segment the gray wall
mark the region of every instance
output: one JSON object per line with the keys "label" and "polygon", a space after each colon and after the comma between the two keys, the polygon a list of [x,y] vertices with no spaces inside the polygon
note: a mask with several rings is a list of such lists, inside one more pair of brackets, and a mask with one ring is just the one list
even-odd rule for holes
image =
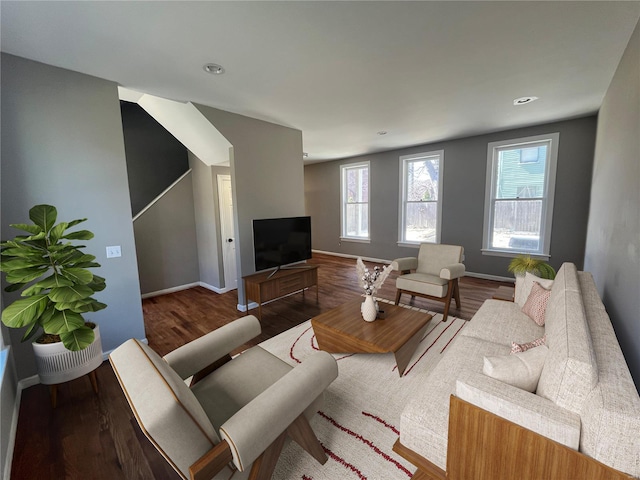
{"label": "gray wall", "polygon": [[192,169],[193,191],[193,199],[195,212],[200,281],[212,287],[224,288],[223,262],[220,235],[220,218],[218,197],[217,174],[231,175],[230,167],[209,166],[205,164],[191,152],[189,152],[189,164]]}
{"label": "gray wall", "polygon": [[193,284],[199,281],[198,250],[197,246],[192,177],[191,173],[184,177],[134,221],[134,228],[140,283],[140,289],[143,294],[158,292],[180,286]]}
{"label": "gray wall", "polygon": [[[557,174],[550,255],[550,263],[557,268],[565,261],[573,262],[581,269],[583,262],[596,124],[596,116],[465,138],[323,163],[312,164],[305,167],[305,190],[306,212],[312,219],[313,248],[317,250],[389,260],[399,257],[416,255],[416,248],[398,246],[399,186],[400,173],[399,156],[444,149],[444,169],[442,228],[441,243],[462,245],[465,250],[465,262],[467,271],[492,276],[510,277],[507,268],[510,258],[481,255],[487,158],[487,144],[491,142],[556,132],[560,132]],[[370,224],[371,244],[340,241],[340,165],[370,160]]]}
{"label": "gray wall", "polygon": [[592,273],[610,317],[636,385],[640,392],[640,139],[640,22],[632,37],[605,97],[599,114],[591,197],[591,206],[588,225],[585,261],[585,269]]}
{"label": "gray wall", "polygon": [[124,137],[128,179],[130,191],[131,208],[134,216],[140,212],[168,187],[189,169],[187,150],[181,143],[141,107],[135,103],[120,101]]}
{"label": "gray wall", "polygon": [[[117,87],[115,83],[2,53],[1,62],[1,153],[2,159],[0,236],[7,239],[18,232],[6,226],[11,223],[29,223],[28,211],[34,204],[47,203],[57,206],[60,222],[87,217],[84,227],[94,232],[95,238],[88,242],[86,251],[96,256],[102,267],[94,271],[107,279],[107,288],[95,296],[109,307],[89,316],[100,325],[104,351],[112,350],[130,337],[144,338],[144,331],[125,158],[124,145]],[[4,338],[12,347],[18,378],[23,379],[36,373],[31,345],[20,343],[22,332],[11,329],[10,338]],[[106,259],[106,246],[121,245],[122,258]],[[3,293],[5,305],[17,297]]]}
{"label": "gray wall", "polygon": [[238,262],[238,292],[239,304],[244,304],[244,292],[240,277],[255,272],[253,246],[252,219],[304,215],[304,173],[302,155],[302,135],[301,131],[204,106],[196,105],[203,114],[233,146],[231,158],[231,169],[236,230]]}

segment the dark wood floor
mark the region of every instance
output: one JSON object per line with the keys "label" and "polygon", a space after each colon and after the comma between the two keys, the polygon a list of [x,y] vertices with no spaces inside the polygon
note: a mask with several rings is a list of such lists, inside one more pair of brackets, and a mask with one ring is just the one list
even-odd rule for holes
{"label": "dark wood floor", "polygon": [[[58,386],[58,407],[54,410],[50,405],[48,387],[37,385],[23,391],[15,444],[11,478],[15,480],[34,479],[90,479],[94,480],[167,479],[179,478],[146,439],[138,427],[108,362],[97,369],[100,392],[94,395],[88,376]],[[177,347],[243,315],[236,307],[238,302],[236,291],[220,295],[199,287],[144,300],[143,308],[146,333],[150,346],[163,355]],[[254,345],[361,294],[356,281],[355,260],[316,254],[310,263],[319,265],[319,300],[316,304],[315,291],[294,295],[263,306],[262,334],[245,346]],[[458,311],[453,303],[450,314],[469,320],[485,299],[490,298],[502,283],[465,277],[460,286],[462,308]],[[394,300],[396,273],[392,273],[378,293],[382,297]],[[442,313],[443,303],[416,298],[415,305]]]}

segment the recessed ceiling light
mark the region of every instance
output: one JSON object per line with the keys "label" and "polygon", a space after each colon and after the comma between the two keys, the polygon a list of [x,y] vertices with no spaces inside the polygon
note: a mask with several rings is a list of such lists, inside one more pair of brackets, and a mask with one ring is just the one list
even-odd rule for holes
{"label": "recessed ceiling light", "polygon": [[213,63],[208,63],[203,66],[204,71],[216,75],[220,75],[224,73],[225,69],[220,65]]}
{"label": "recessed ceiling light", "polygon": [[513,100],[513,105],[516,106],[527,104],[532,102],[538,100],[538,97],[534,96],[525,96]]}
{"label": "recessed ceiling light", "polygon": [[383,136],[387,134],[389,132],[385,131],[378,131],[377,134],[379,136]]}

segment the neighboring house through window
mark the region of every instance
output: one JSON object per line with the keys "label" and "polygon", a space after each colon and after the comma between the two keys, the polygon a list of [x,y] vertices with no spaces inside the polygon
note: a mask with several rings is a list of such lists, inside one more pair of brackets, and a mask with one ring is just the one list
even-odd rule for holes
{"label": "neighboring house through window", "polygon": [[559,134],[553,134],[489,143],[488,149],[483,244],[483,254],[509,255],[522,253],[549,257],[549,255]]}
{"label": "neighboring house through window", "polygon": [[369,208],[369,162],[341,165],[341,200],[342,204],[341,213],[341,239],[345,240],[366,242],[370,241],[369,220],[370,213]]}
{"label": "neighboring house through window", "polygon": [[444,150],[415,154],[400,157],[401,184],[400,193],[400,221],[399,244],[439,243],[441,234],[443,166]]}

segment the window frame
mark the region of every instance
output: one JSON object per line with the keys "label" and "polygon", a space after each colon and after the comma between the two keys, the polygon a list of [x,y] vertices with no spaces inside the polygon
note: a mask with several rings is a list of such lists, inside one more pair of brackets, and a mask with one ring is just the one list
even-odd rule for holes
{"label": "window frame", "polygon": [[[556,178],[559,141],[559,132],[493,142],[488,143],[484,210],[482,254],[495,256],[512,257],[523,254],[545,259],[550,259],[550,248]],[[497,182],[495,182],[498,163],[498,152],[509,149],[526,148],[530,146],[547,144],[547,167],[545,171],[543,186],[544,190],[542,197],[534,197],[542,199],[542,210],[541,214],[539,247],[537,251],[518,249],[504,249],[490,247],[494,222],[494,205],[496,200]]]}
{"label": "window frame", "polygon": [[[444,170],[444,149],[399,156],[400,183],[399,194],[399,209],[398,246],[418,247],[422,243],[433,243],[438,244],[441,242],[442,220],[442,209]],[[410,203],[436,203],[437,214],[435,242],[419,241],[408,240],[405,238],[406,214],[406,206],[409,202],[407,199],[408,188],[407,181],[408,172],[407,165],[412,162],[430,158],[437,157],[439,165],[438,170],[438,197],[437,201],[415,202]]]}
{"label": "window frame", "polygon": [[[340,165],[340,201],[341,205],[340,209],[341,223],[340,240],[344,241],[366,243],[370,243],[371,233],[371,226],[370,222],[371,216],[370,190],[371,186],[371,170],[369,161],[365,161]],[[348,170],[367,168],[368,180],[367,197],[366,202],[348,202],[346,195],[347,191],[346,184],[346,177]],[[347,234],[346,221],[346,209],[349,204],[367,204],[367,218],[368,232],[367,236],[355,236]]]}

